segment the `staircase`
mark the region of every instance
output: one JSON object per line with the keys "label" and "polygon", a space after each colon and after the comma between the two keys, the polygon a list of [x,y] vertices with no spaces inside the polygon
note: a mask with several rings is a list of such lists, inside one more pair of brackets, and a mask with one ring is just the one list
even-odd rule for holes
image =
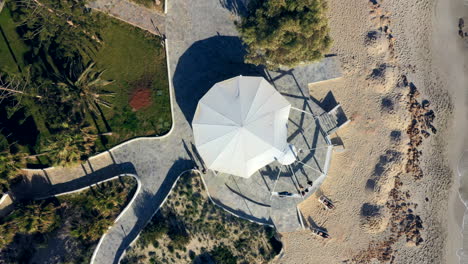
{"label": "staircase", "polygon": [[337,123],[336,119],[332,117],[329,113],[324,113],[318,117],[318,121],[319,121],[321,127],[326,134],[330,134],[334,132],[337,128]]}
{"label": "staircase", "polygon": [[317,118],[321,127],[326,134],[331,134],[341,127],[348,123],[349,121],[346,116],[341,106],[341,105],[338,104],[337,106],[328,112],[322,114]]}

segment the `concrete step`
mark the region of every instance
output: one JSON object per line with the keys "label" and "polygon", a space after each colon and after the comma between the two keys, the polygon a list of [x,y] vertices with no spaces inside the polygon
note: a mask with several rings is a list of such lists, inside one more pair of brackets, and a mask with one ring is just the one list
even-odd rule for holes
{"label": "concrete step", "polygon": [[323,130],[328,134],[335,130],[337,127],[337,122],[335,118],[328,113],[324,113],[318,117],[319,122]]}

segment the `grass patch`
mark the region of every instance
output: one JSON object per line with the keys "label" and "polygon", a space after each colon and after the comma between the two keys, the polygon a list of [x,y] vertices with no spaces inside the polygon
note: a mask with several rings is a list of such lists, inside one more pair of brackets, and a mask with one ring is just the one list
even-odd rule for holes
{"label": "grass patch", "polygon": [[24,43],[20,36],[16,31],[16,25],[13,21],[9,9],[5,7],[0,13],[0,72],[14,73],[18,73],[25,65],[24,56],[29,50],[28,46]]}
{"label": "grass patch", "polygon": [[[105,89],[116,93],[115,97],[108,100],[113,104],[111,109],[103,108],[104,116],[113,134],[108,139],[108,148],[130,138],[141,136],[158,135],[166,133],[171,128],[171,119],[169,89],[165,51],[160,38],[142,30],[123,23],[115,19],[108,18],[108,22],[102,31],[103,44],[96,56],[95,60],[98,67],[105,70],[102,78],[115,81]],[[129,103],[134,92],[142,88],[151,90],[151,105],[137,110],[132,108]],[[106,126],[102,118],[98,124],[100,131],[106,131]]]}
{"label": "grass patch", "polygon": [[81,192],[48,199],[43,201],[36,201],[23,204],[17,204],[15,210],[0,222],[0,227],[2,234],[0,253],[0,263],[89,263],[92,254],[100,238],[131,199],[136,189],[136,180],[132,177],[124,177],[103,183]]}
{"label": "grass patch", "polygon": [[165,204],[144,229],[133,247],[129,249],[121,263],[218,263],[222,264],[237,263],[268,263],[281,249],[274,237],[276,232],[271,228],[253,223],[233,216],[211,203],[206,192],[202,187],[200,175],[187,173],[182,176]]}

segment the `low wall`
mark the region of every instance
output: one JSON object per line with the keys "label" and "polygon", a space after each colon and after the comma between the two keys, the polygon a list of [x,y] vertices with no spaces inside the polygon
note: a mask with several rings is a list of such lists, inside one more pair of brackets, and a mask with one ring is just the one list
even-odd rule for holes
{"label": "low wall", "polygon": [[4,193],[0,199],[0,218],[5,216],[9,214],[14,208],[13,201],[9,193]]}

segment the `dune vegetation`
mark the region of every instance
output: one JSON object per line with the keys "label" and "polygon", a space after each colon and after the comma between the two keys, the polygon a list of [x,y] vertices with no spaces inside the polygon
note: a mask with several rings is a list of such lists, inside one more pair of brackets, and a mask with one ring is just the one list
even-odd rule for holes
{"label": "dune vegetation", "polygon": [[266,263],[275,257],[281,249],[281,243],[275,239],[276,232],[273,228],[248,221],[234,216],[213,204],[209,199],[203,187],[200,176],[195,173],[185,173],[180,179],[164,205],[143,230],[134,246],[129,249],[121,263],[211,263],[229,264],[242,263]]}
{"label": "dune vegetation", "polygon": [[136,179],[127,176],[92,186],[90,189],[75,193],[51,198],[45,200],[25,202],[15,204],[15,209],[7,217],[0,219],[0,263],[89,263],[92,254],[100,238],[131,199],[136,189]]}

